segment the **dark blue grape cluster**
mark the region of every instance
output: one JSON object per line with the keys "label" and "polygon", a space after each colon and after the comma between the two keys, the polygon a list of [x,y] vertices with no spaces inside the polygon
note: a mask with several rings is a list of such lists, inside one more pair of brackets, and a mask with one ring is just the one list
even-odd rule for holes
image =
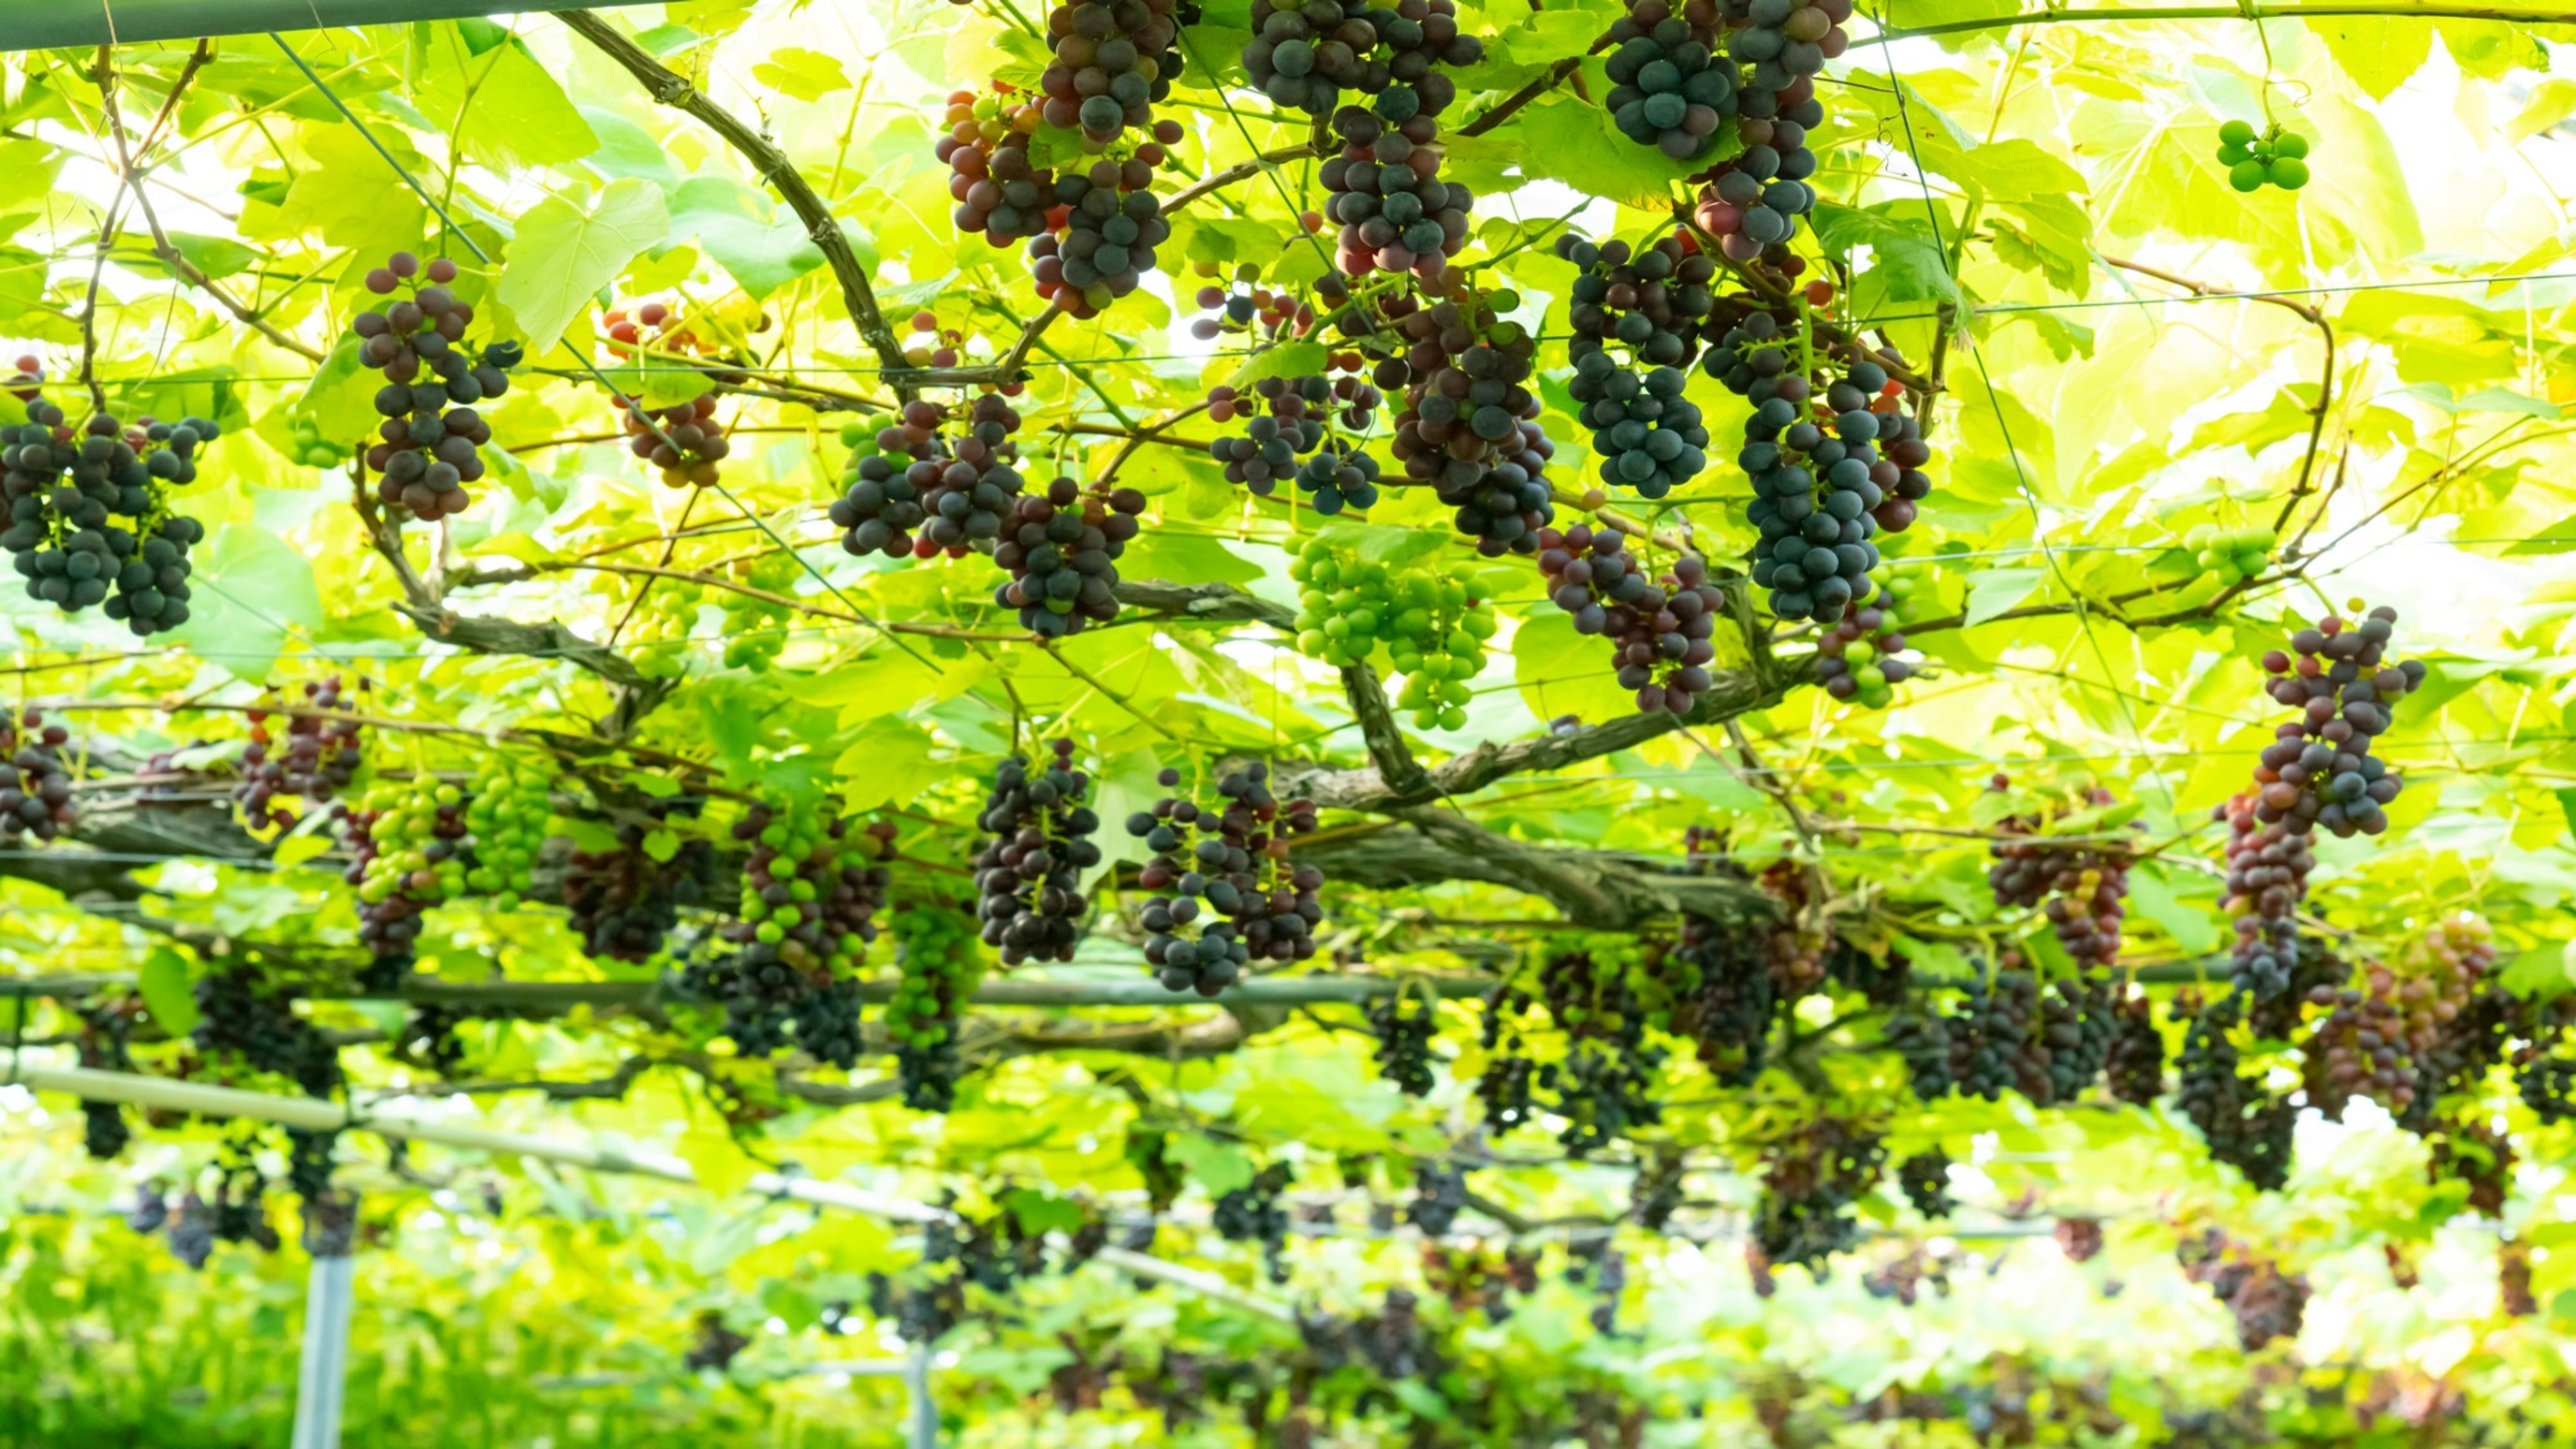
{"label": "dark blue grape cluster", "polygon": [[1061,234],[1042,232],[1028,243],[1038,294],[1078,320],[1094,317],[1139,285],[1142,274],[1156,266],[1155,248],[1169,239],[1171,227],[1153,194],[1139,187],[1130,187],[1121,163],[1103,159],[1084,173],[1059,175],[1054,182],[1054,201],[1065,217]]}
{"label": "dark blue grape cluster", "polygon": [[97,605],[140,637],[178,627],[189,619],[189,548],[205,537],[201,523],[171,511],[168,490],[196,481],[198,446],[218,436],[216,423],[192,416],[172,425],[145,416],[129,426],[102,412],[74,430],[59,407],[39,397],[28,403],[26,424],[0,430],[0,547],[9,551],[31,597],[72,612]]}
{"label": "dark blue grape cluster", "polygon": [[1794,237],[1799,219],[1812,211],[1817,196],[1809,180],[1818,165],[1808,137],[1825,117],[1813,90],[1824,61],[1841,53],[1848,40],[1840,24],[1851,16],[1851,0],[1726,0],[1727,58],[1737,70],[1736,131],[1743,150],[1704,174],[1693,219],[1733,261],[1747,262]]}
{"label": "dark blue grape cluster", "polygon": [[1331,194],[1324,215],[1339,226],[1335,256],[1341,271],[1353,277],[1410,270],[1425,281],[1436,280],[1465,241],[1472,194],[1464,184],[1439,180],[1438,117],[1457,96],[1457,84],[1434,67],[1471,66],[1483,58],[1481,41],[1460,33],[1453,0],[1399,0],[1395,6],[1365,12],[1383,51],[1387,79],[1365,107],[1347,104],[1332,113],[1332,127],[1344,146],[1319,168],[1319,178]]}
{"label": "dark blue grape cluster", "polygon": [[1046,639],[1079,631],[1088,622],[1106,622],[1116,616],[1117,557],[1140,530],[1137,518],[1147,503],[1142,493],[1130,488],[1082,487],[1060,476],[1042,493],[1020,494],[1003,520],[993,560],[1012,574],[1012,581],[997,588],[996,603],[1016,610],[1023,627]]}
{"label": "dark blue grape cluster", "polygon": [[1569,232],[1558,240],[1556,253],[1583,270],[1571,288],[1569,357],[1576,371],[1568,391],[1581,406],[1577,418],[1591,430],[1605,483],[1632,488],[1643,498],[1658,500],[1705,469],[1709,434],[1698,407],[1685,397],[1687,369],[1699,350],[1699,332],[1714,309],[1714,263],[1678,234],[1636,250],[1618,239],[1598,245]]}
{"label": "dark blue grape cluster", "polygon": [[1737,66],[1713,52],[1717,7],[1713,0],[1690,0],[1677,10],[1666,0],[1634,0],[1626,14],[1609,31],[1615,45],[1606,66],[1613,88],[1604,99],[1620,132],[1638,144],[1655,146],[1677,161],[1705,156],[1717,143],[1721,123],[1736,114],[1740,74]]}
{"label": "dark blue grape cluster", "polygon": [[1542,472],[1554,446],[1539,427],[1540,401],[1528,384],[1534,370],[1536,339],[1525,329],[1498,316],[1518,305],[1513,293],[1481,294],[1464,285],[1426,307],[1411,297],[1392,299],[1386,309],[1405,350],[1379,367],[1379,384],[1407,388],[1391,449],[1411,481],[1428,484],[1485,557],[1537,551],[1537,531],[1553,520],[1551,493]]}
{"label": "dark blue grape cluster", "polygon": [[1394,11],[1371,11],[1358,0],[1346,5],[1336,0],[1254,0],[1248,21],[1253,36],[1240,53],[1248,80],[1275,104],[1327,118],[1340,106],[1345,89],[1373,95],[1384,91],[1393,79],[1388,61],[1380,57],[1380,16],[1393,17]]}

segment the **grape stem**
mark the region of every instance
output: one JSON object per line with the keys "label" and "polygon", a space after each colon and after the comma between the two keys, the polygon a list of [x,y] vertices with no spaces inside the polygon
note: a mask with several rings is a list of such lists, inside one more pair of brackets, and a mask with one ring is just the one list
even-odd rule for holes
{"label": "grape stem", "polygon": [[859,332],[884,365],[883,375],[902,401],[913,401],[922,385],[877,302],[870,281],[839,222],[786,155],[773,143],[660,63],[605,20],[590,11],[575,9],[558,14],[563,23],[630,73],[659,104],[684,111],[718,133],[735,150],[744,156],[795,212],[832,271],[841,289],[846,311]]}

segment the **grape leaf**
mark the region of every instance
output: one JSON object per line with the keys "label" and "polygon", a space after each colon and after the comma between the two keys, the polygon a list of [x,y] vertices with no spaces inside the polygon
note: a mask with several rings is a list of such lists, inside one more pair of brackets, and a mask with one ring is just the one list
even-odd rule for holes
{"label": "grape leaf", "polygon": [[496,295],[510,310],[527,344],[532,361],[551,350],[574,318],[590,306],[593,298],[636,255],[670,235],[671,218],[661,189],[630,178],[606,186],[588,212],[557,196],[540,202],[521,217]]}

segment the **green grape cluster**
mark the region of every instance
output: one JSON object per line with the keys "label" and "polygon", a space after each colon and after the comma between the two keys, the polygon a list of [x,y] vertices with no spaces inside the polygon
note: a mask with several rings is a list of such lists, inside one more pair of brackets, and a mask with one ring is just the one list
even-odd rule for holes
{"label": "green grape cluster", "polygon": [[2293,192],[2307,185],[2311,175],[2306,159],[2310,145],[2305,137],[2274,122],[2258,133],[2251,122],[2238,119],[2227,121],[2221,128],[2217,158],[2229,168],[2229,184],[2237,191],[2250,194],[2268,184]]}
{"label": "green grape cluster", "polygon": [[2257,525],[2227,530],[2208,523],[2193,528],[2186,536],[2185,545],[2193,551],[2195,564],[2203,575],[2216,578],[2222,587],[2232,587],[2248,578],[2259,576],[2269,563],[2279,538],[2273,529]]}
{"label": "green grape cluster", "polygon": [[639,599],[627,633],[636,645],[635,656],[639,671],[652,678],[680,678],[687,673],[690,642],[706,591],[695,585],[657,578]]}
{"label": "green grape cluster", "polygon": [[[724,667],[764,673],[783,652],[786,641],[786,625],[793,612],[785,606],[745,594],[726,592],[723,597]],[[753,563],[746,583],[769,594],[787,595],[802,571],[794,557],[774,552]]]}
{"label": "green grape cluster", "polygon": [[887,852],[890,827],[876,826],[853,833],[838,819],[827,820],[818,801],[793,797],[781,804],[759,806],[733,829],[735,838],[753,843],[742,879],[739,913],[742,936],[755,945],[780,949],[777,954],[799,970],[817,965],[836,977],[857,970],[873,928],[871,921],[884,884],[876,868]]}
{"label": "green grape cluster", "polygon": [[976,928],[957,911],[920,905],[897,914],[894,923],[900,981],[886,1009],[885,1025],[894,1045],[905,1106],[915,1110],[946,1111],[953,1107],[960,1066],[957,1049],[959,1008],[980,975]]}
{"label": "green grape cluster", "polygon": [[471,783],[465,814],[473,864],[465,873],[465,884],[502,910],[514,909],[533,887],[533,866],[547,833],[553,772],[534,759],[518,760],[497,751],[484,759]]}
{"label": "green grape cluster", "polygon": [[1483,668],[1485,649],[1497,626],[1493,608],[1471,586],[1428,559],[1394,565],[1362,558],[1356,550],[1318,537],[1307,539],[1291,561],[1290,576],[1302,587],[1296,627],[1300,652],[1338,667],[1380,658],[1405,679],[1395,699],[1419,728],[1463,728],[1472,694],[1468,684]]}
{"label": "green grape cluster", "polygon": [[354,451],[335,443],[322,434],[317,424],[309,418],[299,417],[293,421],[288,456],[301,466],[324,470],[334,469],[345,465]]}
{"label": "green grape cluster", "polygon": [[369,907],[386,905],[399,895],[425,908],[460,895],[466,883],[466,865],[458,845],[466,796],[461,788],[419,771],[411,779],[379,783],[362,799],[355,817],[367,836],[356,869],[359,901]]}

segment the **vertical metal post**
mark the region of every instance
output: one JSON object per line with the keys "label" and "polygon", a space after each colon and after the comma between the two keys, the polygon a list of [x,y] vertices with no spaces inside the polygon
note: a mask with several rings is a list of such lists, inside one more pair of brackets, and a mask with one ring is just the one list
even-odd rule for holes
{"label": "vertical metal post", "polygon": [[345,1253],[313,1255],[308,1283],[307,1314],[302,1350],[292,1449],[339,1449],[348,1341],[354,1299],[354,1259]]}
{"label": "vertical metal post", "polygon": [[908,1390],[909,1414],[907,1449],[938,1449],[940,1421],[931,1386],[932,1351],[928,1343],[912,1347],[903,1375]]}

